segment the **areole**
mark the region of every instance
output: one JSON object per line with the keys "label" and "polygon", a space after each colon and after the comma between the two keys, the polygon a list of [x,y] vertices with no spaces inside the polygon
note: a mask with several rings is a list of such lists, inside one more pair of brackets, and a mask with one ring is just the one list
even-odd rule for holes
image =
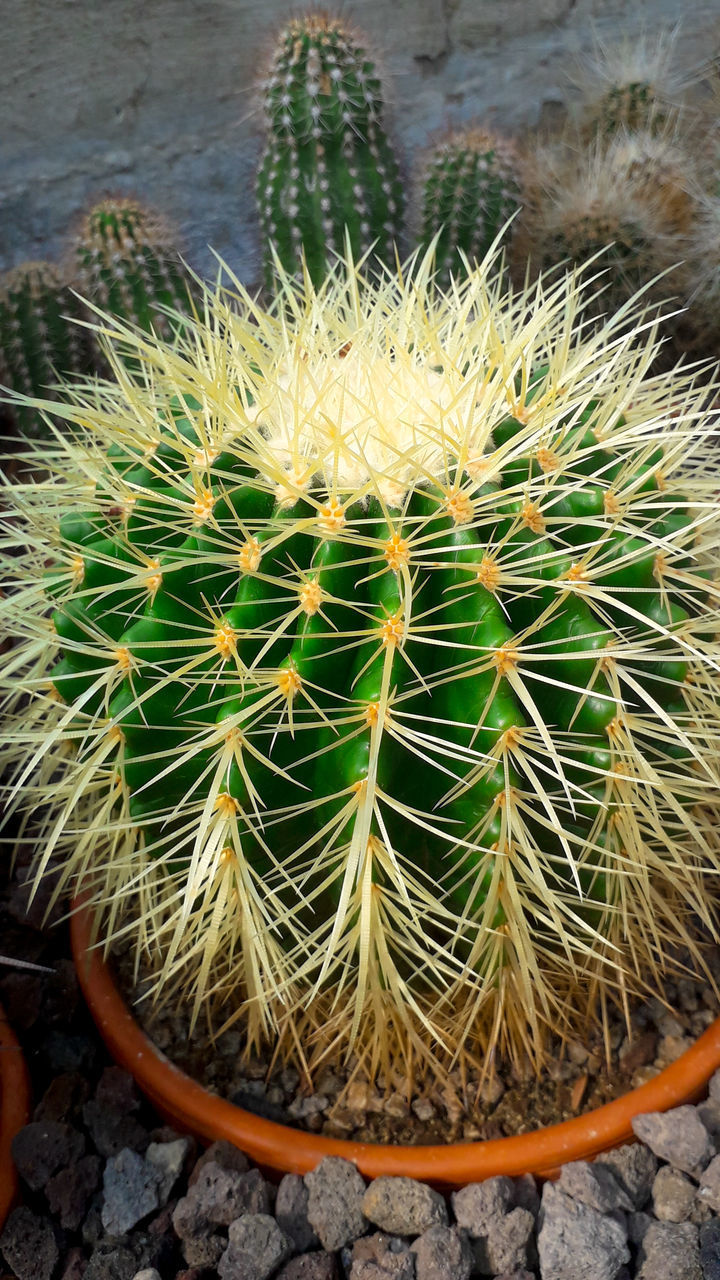
{"label": "areole", "polygon": [[263,1119],[211,1093],[176,1067],[145,1035],[128,1008],[98,947],[91,947],[92,917],[89,908],[77,900],[71,922],[72,947],[80,984],[99,1031],[111,1054],[134,1078],[141,1090],[170,1122],[206,1141],[227,1139],[269,1172],[305,1174],[327,1156],[338,1156],[354,1162],[365,1177],[405,1176],[427,1181],[444,1191],[499,1175],[516,1176],[529,1172],[542,1178],[554,1177],[565,1162],[591,1159],[603,1151],[634,1139],[631,1122],[636,1115],[669,1109],[699,1099],[714,1071],[720,1068],[720,1018],[716,1019],[685,1053],[646,1084],[585,1115],[526,1134],[501,1139],[440,1146],[387,1146],[325,1137]]}
{"label": "areole", "polygon": [[12,1142],[16,1134],[28,1120],[30,1107],[30,1088],[28,1075],[20,1045],[8,1023],[4,1012],[0,1006],[0,1228],[4,1222],[17,1192],[17,1175],[12,1157]]}

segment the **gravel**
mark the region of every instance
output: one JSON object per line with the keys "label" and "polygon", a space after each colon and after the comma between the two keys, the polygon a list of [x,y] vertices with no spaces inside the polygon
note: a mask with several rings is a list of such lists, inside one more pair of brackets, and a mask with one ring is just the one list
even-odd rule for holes
{"label": "gravel", "polygon": [[[720,1280],[720,1071],[710,1081],[708,1100],[659,1115],[639,1116],[634,1126],[638,1141],[602,1155],[593,1165],[581,1161],[565,1165],[557,1182],[538,1185],[532,1177],[487,1179],[446,1196],[412,1178],[380,1178],[368,1186],[354,1165],[333,1156],[304,1177],[288,1174],[275,1186],[234,1146],[220,1140],[202,1152],[194,1140],[169,1128],[138,1093],[130,1076],[109,1062],[80,1001],[72,969],[65,962],[62,928],[48,938],[39,928],[22,930],[0,898],[3,949],[53,968],[52,974],[0,972],[0,994],[21,1034],[33,1080],[35,1106],[32,1119],[16,1138],[14,1149],[21,1180],[21,1200],[0,1232],[0,1280],[482,1280]],[[273,1087],[288,1096],[300,1083],[289,1067],[274,1086],[249,1074],[250,1098],[278,1106]],[[680,1018],[656,1010],[657,1036],[678,1039]],[[379,1101],[373,1089],[357,1087],[351,1100],[371,1116]],[[575,1048],[572,1066],[585,1069],[588,1057]],[[321,1084],[329,1091],[338,1086],[329,1076]]]}

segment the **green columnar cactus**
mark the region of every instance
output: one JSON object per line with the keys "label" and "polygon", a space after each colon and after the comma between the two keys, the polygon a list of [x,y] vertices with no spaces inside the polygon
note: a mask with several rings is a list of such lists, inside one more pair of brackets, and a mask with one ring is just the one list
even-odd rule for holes
{"label": "green columnar cactus", "polygon": [[97,402],[64,409],[93,436],[72,441],[53,481],[22,495],[28,554],[7,567],[19,580],[0,608],[19,640],[5,668],[4,747],[16,770],[10,793],[40,820],[38,874],[58,855],[70,884],[79,879],[104,911],[106,935],[133,938],[171,998],[232,1001],[245,1015],[249,1049],[268,1036],[314,1060],[355,1049],[366,1069],[427,1059],[438,1071],[459,1051],[541,1055],[544,1031],[584,1022],[600,983],[611,993],[655,984],[679,942],[701,959],[688,922],[693,911],[714,930],[710,901],[720,866],[718,481],[703,470],[702,450],[711,429],[689,372],[651,379],[647,326],[610,321],[600,330],[583,324],[582,288],[572,275],[512,295],[487,262],[458,284],[451,300],[434,290],[431,254],[378,283],[362,279],[352,264],[336,268],[320,293],[284,278],[282,300],[269,313],[247,294],[214,292],[183,349],[136,338],[142,375],[102,385]]}
{"label": "green columnar cactus", "polygon": [[[60,377],[87,372],[89,360],[88,345],[81,328],[76,322],[80,317],[80,304],[57,268],[47,262],[33,261],[22,264],[5,275],[0,282],[0,378],[11,390],[21,395],[54,400],[58,393],[56,388]],[[25,438],[46,438],[52,434],[37,409],[14,403],[11,415]]]}
{"label": "green columnar cactus", "polygon": [[107,199],[95,205],[86,216],[76,241],[75,256],[81,293],[110,315],[132,323],[147,331],[153,330],[165,336],[174,328],[163,309],[169,308],[186,314],[191,306],[189,276],[182,266],[169,228],[158,215],[131,199]]}
{"label": "green columnar cactus", "polygon": [[420,244],[427,248],[437,235],[435,255],[439,280],[447,281],[449,275],[463,269],[461,253],[470,261],[482,259],[505,224],[521,206],[521,182],[520,159],[516,146],[510,141],[477,127],[450,136],[433,150],[426,164],[422,191]]}
{"label": "green columnar cactus", "polygon": [[264,244],[264,264],[267,287],[272,289],[277,277],[273,248],[286,272],[299,273],[303,257],[312,281],[318,286],[337,255],[345,251],[346,233],[356,259],[373,246],[377,257],[391,264],[402,221],[403,195],[396,162],[383,128],[383,101],[378,75],[358,36],[340,20],[319,15],[293,19],[279,36],[264,89],[267,141],[257,180],[257,198]]}

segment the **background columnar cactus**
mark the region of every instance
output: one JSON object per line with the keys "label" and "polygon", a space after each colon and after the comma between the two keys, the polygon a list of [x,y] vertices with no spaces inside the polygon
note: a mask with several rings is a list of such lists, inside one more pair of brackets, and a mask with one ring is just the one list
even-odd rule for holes
{"label": "background columnar cactus", "polygon": [[462,268],[461,252],[471,262],[483,259],[506,222],[521,206],[521,165],[519,153],[512,141],[478,127],[454,134],[434,148],[425,165],[421,198],[420,244],[426,248],[437,234],[435,254],[439,278],[444,281]]}
{"label": "background columnar cactus", "polygon": [[172,231],[159,216],[131,198],[105,199],[94,206],[85,217],[75,244],[75,252],[80,292],[110,315],[167,336],[173,327],[162,308],[169,308],[185,313],[190,309],[189,277],[179,258]]}
{"label": "background columnar cactus", "polygon": [[276,276],[270,245],[274,247],[283,268],[291,274],[299,272],[303,253],[312,282],[319,285],[338,254],[344,253],[346,230],[356,258],[374,246],[377,257],[391,263],[402,222],[403,198],[397,164],[384,130],[381,85],[375,68],[358,36],[341,20],[316,14],[292,20],[278,38],[264,89],[267,142],[257,181],[258,205],[264,242],[266,282],[271,289]]}
{"label": "background columnar cactus", "polygon": [[[0,279],[0,378],[14,392],[47,400],[57,397],[56,387],[61,377],[86,372],[89,364],[89,347],[85,332],[78,323],[82,307],[58,269],[46,262],[35,261],[22,264]],[[14,403],[11,414],[23,436],[29,438],[50,436],[49,429],[36,409]]]}
{"label": "background columnar cactus", "polygon": [[702,963],[690,924],[693,913],[715,930],[708,880],[720,872],[718,509],[701,451],[709,432],[690,373],[648,378],[655,350],[623,323],[587,330],[574,276],[512,296],[486,264],[459,284],[452,303],[433,291],[431,255],[375,285],[338,268],[322,295],[284,279],[282,305],[267,313],[246,294],[210,297],[208,325],[196,320],[180,345],[136,339],[142,375],[103,385],[94,404],[65,408],[92,436],[71,442],[55,479],[20,496],[28,517],[27,556],[8,564],[18,581],[0,607],[19,640],[5,668],[5,749],[16,768],[11,793],[40,822],[38,875],[55,855],[104,908],[106,934],[133,937],[167,995],[242,1007],[250,1048],[267,1035],[311,1060],[356,1050],[363,1070],[422,1061],[439,1070],[455,1055],[493,1049],[539,1058],[545,1030],[584,1021],[602,986],[602,1002],[655,982],[681,943]]}

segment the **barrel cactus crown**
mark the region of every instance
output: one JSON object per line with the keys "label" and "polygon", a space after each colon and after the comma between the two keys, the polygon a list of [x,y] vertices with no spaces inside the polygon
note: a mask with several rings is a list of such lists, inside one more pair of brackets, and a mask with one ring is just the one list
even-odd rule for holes
{"label": "barrel cactus crown", "polygon": [[356,258],[373,247],[377,258],[392,263],[402,222],[403,198],[396,160],[384,130],[382,89],[378,75],[360,37],[341,20],[318,14],[291,20],[278,37],[263,90],[267,141],[257,180],[257,198],[264,243],[266,282],[271,288],[277,279],[273,248],[286,272],[299,273],[303,259],[313,282],[318,286],[338,254],[344,253],[346,233]]}
{"label": "barrel cactus crown", "polygon": [[167,336],[173,326],[165,313],[167,309],[186,313],[190,307],[189,278],[181,263],[172,230],[160,216],[132,198],[105,199],[93,206],[84,219],[75,243],[75,261],[81,291],[97,306],[112,316],[134,324],[147,331],[153,330]]}
{"label": "barrel cactus crown", "polygon": [[422,189],[420,243],[427,248],[434,240],[437,273],[441,282],[462,268],[462,254],[470,263],[483,259],[502,229],[521,206],[521,163],[518,149],[512,141],[480,128],[472,128],[452,135],[434,148],[426,162]]}
{"label": "barrel cactus crown", "polygon": [[[12,391],[24,396],[46,397],[58,394],[54,390],[63,376],[87,372],[89,360],[88,344],[78,320],[81,314],[80,304],[59,269],[45,261],[30,261],[22,264],[6,274],[0,281],[0,381],[5,381]],[[16,402],[13,407],[13,416],[22,435],[27,438],[44,438],[51,434],[41,415],[34,408]]]}
{"label": "barrel cactus crown", "polygon": [[17,580],[0,607],[18,641],[5,663],[5,751],[16,767],[10,793],[39,826],[39,872],[59,857],[66,883],[81,883],[103,912],[105,938],[124,937],[153,968],[161,994],[244,1017],[249,1047],[265,1038],[314,1062],[356,1052],[362,1069],[428,1063],[434,1068],[496,1046],[519,1057],[541,1055],[545,1032],[583,1022],[601,989],[602,1003],[656,980],[680,943],[699,953],[689,924],[694,912],[712,930],[709,884],[720,871],[718,508],[701,452],[711,430],[689,372],[649,378],[654,349],[641,325],[582,326],[583,288],[574,274],[513,296],[488,262],[441,294],[429,254],[382,281],[363,280],[351,263],[338,266],[320,294],[285,279],[282,303],[267,311],[248,295],[215,290],[179,345],[125,335],[143,369],[64,409],[80,427],[53,481],[19,491],[28,551],[6,566]]}

